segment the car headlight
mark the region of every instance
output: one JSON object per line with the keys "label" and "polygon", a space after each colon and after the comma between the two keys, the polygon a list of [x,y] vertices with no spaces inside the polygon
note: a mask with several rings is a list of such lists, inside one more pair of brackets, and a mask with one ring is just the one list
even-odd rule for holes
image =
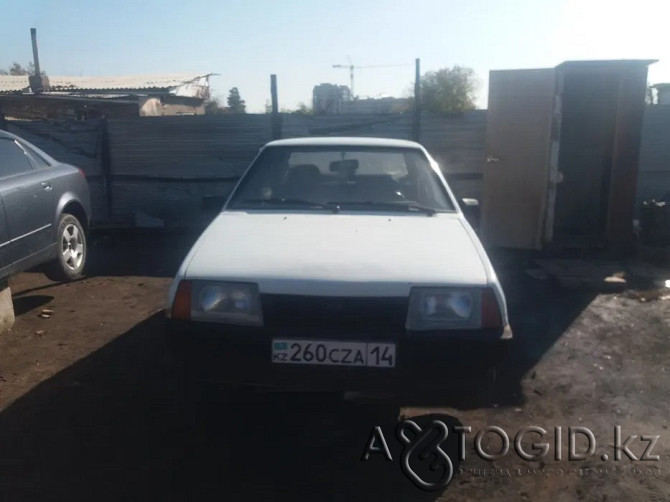
{"label": "car headlight", "polygon": [[501,325],[500,313],[497,301],[493,292],[490,288],[470,288],[464,287],[444,288],[416,287],[411,289],[406,325],[406,329],[413,331],[422,331],[448,329],[476,329],[492,327],[497,327]]}
{"label": "car headlight", "polygon": [[259,326],[263,324],[260,297],[257,284],[251,283],[194,281],[191,287],[191,319],[196,320],[225,322],[233,324],[252,325]]}

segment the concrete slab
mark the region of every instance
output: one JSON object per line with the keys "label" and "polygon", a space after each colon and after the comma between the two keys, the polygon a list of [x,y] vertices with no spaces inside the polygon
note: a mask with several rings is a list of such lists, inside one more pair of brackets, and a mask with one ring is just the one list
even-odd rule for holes
{"label": "concrete slab", "polygon": [[14,310],[10,288],[7,283],[0,283],[0,335],[13,327],[15,320]]}

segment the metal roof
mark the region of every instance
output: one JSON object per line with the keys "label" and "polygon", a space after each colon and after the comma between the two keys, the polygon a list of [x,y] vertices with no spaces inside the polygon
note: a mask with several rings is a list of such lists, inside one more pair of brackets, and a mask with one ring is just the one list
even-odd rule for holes
{"label": "metal roof", "polygon": [[576,60],[566,61],[558,65],[556,68],[563,69],[595,69],[628,68],[638,66],[648,66],[659,61],[656,59],[622,59],[618,60]]}
{"label": "metal roof", "polygon": [[[91,77],[77,76],[48,76],[51,91],[93,91],[116,90],[154,90],[175,88],[204,77],[208,77],[212,73],[180,73],[176,74],[158,74],[136,75]],[[0,93],[19,92],[29,87],[29,76],[0,76]]]}
{"label": "metal roof", "polygon": [[12,76],[0,75],[0,93],[19,92],[28,87],[29,87],[28,76]]}

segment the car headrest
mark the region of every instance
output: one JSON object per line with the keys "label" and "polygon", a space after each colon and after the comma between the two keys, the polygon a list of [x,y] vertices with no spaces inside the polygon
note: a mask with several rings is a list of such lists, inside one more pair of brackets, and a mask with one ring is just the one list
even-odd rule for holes
{"label": "car headrest", "polygon": [[329,170],[332,172],[344,173],[348,176],[354,175],[359,166],[359,161],[356,159],[349,159],[345,160],[332,161],[329,165]]}
{"label": "car headrest", "polygon": [[287,182],[292,183],[298,180],[317,180],[321,178],[321,173],[319,169],[316,165],[312,164],[300,164],[294,166],[290,168],[287,174]]}

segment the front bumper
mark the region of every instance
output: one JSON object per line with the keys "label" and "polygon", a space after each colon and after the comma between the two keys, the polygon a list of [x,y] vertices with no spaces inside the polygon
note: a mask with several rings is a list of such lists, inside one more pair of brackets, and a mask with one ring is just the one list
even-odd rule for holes
{"label": "front bumper", "polygon": [[[168,342],[175,356],[180,359],[189,375],[199,381],[214,382],[230,382],[251,385],[285,387],[298,390],[387,390],[419,385],[451,386],[473,383],[486,378],[491,367],[500,363],[505,357],[511,341],[503,338],[503,329],[441,333],[422,333],[392,332],[387,335],[369,334],[356,330],[348,332],[336,333],[324,327],[318,334],[301,330],[295,333],[285,329],[232,326],[224,324],[168,319]],[[396,344],[396,364],[394,368],[384,368],[272,363],[272,342],[273,338],[288,338],[309,340],[372,341]]]}

